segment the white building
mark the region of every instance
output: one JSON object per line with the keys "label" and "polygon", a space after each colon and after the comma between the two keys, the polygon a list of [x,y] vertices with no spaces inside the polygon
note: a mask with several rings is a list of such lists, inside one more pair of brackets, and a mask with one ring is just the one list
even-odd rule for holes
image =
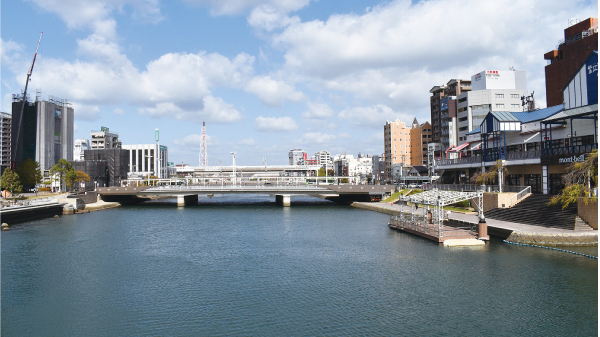
{"label": "white building", "polygon": [[[140,177],[155,176],[162,179],[165,178],[169,178],[168,157],[168,147],[161,145],[157,148],[157,144],[138,144],[136,145],[123,145],[122,149],[129,151],[129,169],[128,176],[138,176]],[[158,152],[158,158],[156,155]]]}
{"label": "white building", "polygon": [[90,149],[90,142],[88,139],[82,138],[80,139],[75,140],[74,144],[73,159],[75,161],[83,161],[84,159],[84,151]]}
{"label": "white building", "polygon": [[457,96],[457,130],[456,134],[451,134],[450,144],[462,144],[466,139],[466,134],[479,127],[482,121],[489,112],[498,111],[518,112],[523,111],[521,97],[527,93],[526,78],[526,72],[513,70],[506,71],[490,70],[485,70],[472,76],[471,77],[471,91],[465,92]]}
{"label": "white building", "polygon": [[330,153],[327,151],[320,151],[315,153],[315,159],[317,160],[317,164],[321,166],[325,169],[331,169],[332,167],[332,163]]}
{"label": "white building", "polygon": [[307,158],[307,153],[304,151],[300,149],[293,149],[289,151],[289,165],[304,165],[305,161]]}
{"label": "white building", "polygon": [[121,148],[121,143],[118,139],[118,133],[110,132],[108,127],[101,127],[101,131],[91,131],[91,149],[102,149]]}

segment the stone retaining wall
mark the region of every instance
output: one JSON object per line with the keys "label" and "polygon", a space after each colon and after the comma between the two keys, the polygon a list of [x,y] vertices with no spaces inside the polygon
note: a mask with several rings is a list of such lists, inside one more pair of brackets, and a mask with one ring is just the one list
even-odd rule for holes
{"label": "stone retaining wall", "polygon": [[558,233],[521,232],[514,231],[506,240],[506,241],[514,243],[519,243],[544,246],[549,246],[553,247],[558,246],[598,246],[598,236],[597,232],[592,232]]}
{"label": "stone retaining wall", "polygon": [[392,209],[386,207],[380,203],[372,203],[358,202],[354,202],[350,205],[353,207],[379,212],[384,214],[393,215],[398,215],[400,211]]}

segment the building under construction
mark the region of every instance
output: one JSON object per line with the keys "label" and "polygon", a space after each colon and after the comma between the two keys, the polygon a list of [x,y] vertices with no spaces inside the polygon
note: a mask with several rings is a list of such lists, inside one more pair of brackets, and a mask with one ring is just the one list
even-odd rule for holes
{"label": "building under construction", "polygon": [[73,160],[74,132],[74,111],[68,101],[50,96],[49,101],[42,101],[38,95],[34,103],[26,99],[23,105],[23,95],[13,95],[12,110],[11,153],[12,160],[16,165],[30,159],[39,162],[41,170],[50,170],[60,159]]}
{"label": "building under construction", "polygon": [[127,173],[129,169],[129,151],[117,148],[111,149],[92,149],[84,151],[84,161],[76,161],[72,163],[75,170],[83,171],[90,177],[90,181],[85,183],[85,189],[92,189],[96,187],[106,187],[121,186],[121,180],[127,179]]}

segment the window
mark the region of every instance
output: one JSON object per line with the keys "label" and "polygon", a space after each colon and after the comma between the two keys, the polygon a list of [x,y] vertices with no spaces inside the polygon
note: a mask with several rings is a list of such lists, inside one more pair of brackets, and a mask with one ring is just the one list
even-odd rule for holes
{"label": "window", "polygon": [[461,119],[460,117],[458,121],[461,122],[469,120],[468,119],[468,117],[462,117]]}
{"label": "window", "polygon": [[495,98],[504,98],[504,94],[495,94]]}
{"label": "window", "polygon": [[461,103],[466,101],[467,99],[467,97],[465,97],[460,99],[459,98],[458,102]]}
{"label": "window", "polygon": [[515,109],[519,109],[520,107],[520,105],[518,104],[511,104],[511,108]]}
{"label": "window", "polygon": [[511,94],[511,98],[514,98],[519,99],[519,97],[520,99],[519,94]]}
{"label": "window", "polygon": [[496,108],[504,108],[504,104],[496,104],[496,106],[495,104]]}

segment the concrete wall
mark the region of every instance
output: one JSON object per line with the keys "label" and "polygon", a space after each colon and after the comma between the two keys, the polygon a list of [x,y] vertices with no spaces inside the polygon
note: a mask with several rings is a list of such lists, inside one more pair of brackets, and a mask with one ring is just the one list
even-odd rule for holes
{"label": "concrete wall", "polygon": [[[483,196],[483,211],[485,212],[491,209],[498,208],[508,208],[513,205],[511,205],[511,198],[518,193],[489,193],[485,192]],[[477,209],[477,203],[478,198],[471,199],[471,207]]]}
{"label": "concrete wall", "polygon": [[584,220],[588,225],[598,231],[598,202],[590,202],[586,205],[583,198],[578,198],[577,204],[578,210],[578,216]]}

